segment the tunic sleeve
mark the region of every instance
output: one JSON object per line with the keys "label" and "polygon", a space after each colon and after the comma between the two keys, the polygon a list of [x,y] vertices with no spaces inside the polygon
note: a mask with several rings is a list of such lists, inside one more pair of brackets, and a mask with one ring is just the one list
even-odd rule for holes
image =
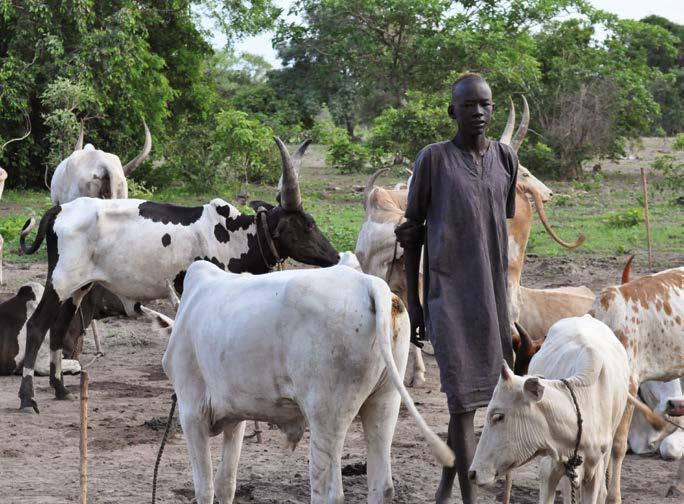
{"label": "tunic sleeve", "polygon": [[513,218],[515,214],[515,209],[516,191],[518,167],[518,160],[517,156],[513,150],[509,148],[509,154],[508,159],[509,163],[508,169],[511,176],[511,183],[508,192],[506,204],[506,217],[509,219]]}
{"label": "tunic sleeve", "polygon": [[431,191],[430,160],[431,157],[429,148],[424,148],[418,155],[414,164],[414,169],[409,186],[408,193],[407,207],[405,213],[406,218],[411,220],[419,224],[423,224],[427,217],[430,200]]}

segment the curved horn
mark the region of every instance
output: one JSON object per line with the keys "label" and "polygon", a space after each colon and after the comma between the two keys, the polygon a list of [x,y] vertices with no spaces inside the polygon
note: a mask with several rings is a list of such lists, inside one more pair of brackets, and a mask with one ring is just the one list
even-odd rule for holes
{"label": "curved horn", "polygon": [[11,139],[3,144],[0,148],[0,155],[4,150],[10,143],[23,140],[29,136],[32,130],[31,123],[29,115],[26,112],[24,113],[27,125],[27,130],[25,134],[23,136]]}
{"label": "curved horn", "polygon": [[291,157],[286,147],[279,137],[273,137],[276,143],[280,152],[283,166],[283,172],[279,183],[280,191],[280,204],[286,210],[297,210],[301,208],[302,204],[301,195],[299,187],[297,174]]}
{"label": "curved horn", "polygon": [[524,95],[522,95],[523,103],[523,113],[522,118],[511,144],[515,152],[517,153],[525,137],[528,130],[530,116],[528,103]]}
{"label": "curved horn", "polygon": [[533,198],[539,217],[547,233],[558,243],[562,246],[568,249],[574,249],[580,246],[585,242],[586,238],[585,234],[580,234],[576,241],[573,243],[567,243],[560,238],[550,226],[546,217],[542,200],[540,195],[536,189],[530,187],[525,189],[525,192],[530,194]]}
{"label": "curved horn", "polygon": [[539,350],[540,344],[532,339],[527,332],[518,322],[514,322],[514,325],[520,338],[520,343],[515,355],[514,374],[521,376],[526,374],[532,357]]}
{"label": "curved horn", "polygon": [[511,145],[512,136],[515,124],[515,107],[513,101],[509,95],[509,113],[506,125],[502,134],[499,141],[503,144]]}
{"label": "curved horn", "polygon": [[141,151],[138,155],[123,166],[123,170],[126,177],[132,174],[134,170],[138,168],[147,158],[151,152],[152,144],[152,138],[150,132],[146,123],[143,118],[143,122],[145,133],[145,139],[143,147]]}
{"label": "curved horn", "polygon": [[621,281],[622,284],[628,283],[630,280],[630,276],[632,263],[635,256],[636,255],[632,254],[625,265],[623,271]]}
{"label": "curved horn", "polygon": [[295,163],[300,164],[303,157],[308,147],[312,143],[312,139],[306,139],[299,145],[296,151],[293,155],[292,158]]}
{"label": "curved horn", "polygon": [[373,188],[378,177],[390,169],[386,167],[378,170],[370,176],[365,187],[363,195],[363,204],[364,210],[366,209],[370,192]]}
{"label": "curved horn", "polygon": [[74,151],[82,150],[83,148],[84,136],[84,123],[83,119],[81,119],[80,124],[80,129],[79,136],[76,143],[74,147]]}

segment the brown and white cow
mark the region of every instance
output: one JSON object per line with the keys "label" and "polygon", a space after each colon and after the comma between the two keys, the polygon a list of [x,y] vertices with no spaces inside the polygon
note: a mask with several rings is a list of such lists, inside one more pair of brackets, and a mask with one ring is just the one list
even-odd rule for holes
{"label": "brown and white cow", "polygon": [[[367,183],[363,200],[366,216],[358,237],[355,252],[364,272],[385,279],[393,292],[406,303],[406,289],[402,248],[396,241],[393,229],[404,221],[408,190],[386,189],[374,185],[377,178],[388,169],[383,169],[376,172]],[[516,194],[516,213],[513,219],[508,219],[508,297],[509,318],[512,324],[520,317],[520,294],[519,289],[526,249],[532,223],[532,208],[528,196],[532,198],[543,225],[552,238],[566,248],[577,248],[586,240],[583,234],[573,243],[567,243],[560,239],[550,226],[544,211],[543,203],[550,200],[553,192],[523,166],[519,165]],[[499,142],[511,145],[517,152],[526,133],[529,120],[529,108],[523,96],[524,104],[523,118],[514,137],[515,113],[512,100],[507,124]],[[408,383],[414,386],[423,385],[425,369],[420,350],[415,345],[412,349],[414,360],[412,376]]]}
{"label": "brown and white cow", "polygon": [[[621,285],[603,289],[594,302],[592,314],[611,328],[627,351],[630,364],[630,393],[635,394],[640,383],[649,380],[670,380],[684,376],[684,266],[642,277]],[[612,459],[612,475],[608,502],[621,502],[620,485],[620,472],[627,446],[627,440],[633,407],[628,405],[613,442]]]}

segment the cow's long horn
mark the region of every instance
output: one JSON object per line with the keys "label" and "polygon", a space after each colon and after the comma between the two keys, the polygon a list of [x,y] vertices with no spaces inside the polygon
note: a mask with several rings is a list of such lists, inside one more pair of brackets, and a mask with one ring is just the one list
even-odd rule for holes
{"label": "cow's long horn", "polygon": [[373,188],[378,177],[390,169],[386,167],[378,170],[370,176],[365,187],[363,195],[363,203],[364,211],[367,207],[368,199],[370,192]]}
{"label": "cow's long horn", "polygon": [[295,152],[292,157],[293,160],[296,166],[300,164],[305,153],[308,147],[312,143],[312,139],[306,139],[300,144]]}
{"label": "cow's long horn", "polygon": [[145,139],[143,147],[141,151],[138,155],[123,166],[123,169],[125,176],[129,176],[146,160],[149,155],[151,151],[152,145],[152,138],[148,126],[143,118],[143,122],[145,133]]}
{"label": "cow's long horn", "polygon": [[76,143],[74,146],[74,151],[82,150],[83,148],[84,136],[84,123],[83,119],[81,119],[80,124],[80,129],[78,138]]}
{"label": "cow's long horn", "polygon": [[280,183],[280,204],[286,210],[296,210],[301,208],[302,203],[300,190],[297,176],[292,159],[286,147],[279,137],[273,137],[276,143],[280,152],[283,166],[283,170]]}
{"label": "cow's long horn", "polygon": [[508,145],[511,145],[511,142],[515,124],[515,107],[513,101],[509,95],[509,113],[506,125],[502,134],[500,138],[500,143]]}
{"label": "cow's long horn", "polygon": [[541,197],[538,191],[533,188],[527,188],[525,192],[532,195],[537,212],[544,227],[548,234],[558,243],[562,246],[568,249],[574,249],[580,246],[585,242],[586,238],[585,234],[580,234],[576,241],[573,243],[568,243],[562,240],[549,225],[545,212]]}
{"label": "cow's long horn", "polygon": [[29,136],[32,130],[31,122],[30,117],[25,111],[24,113],[27,126],[27,131],[23,136],[11,139],[3,144],[0,148],[0,155],[8,145],[14,142],[23,140]]}
{"label": "cow's long horn", "polygon": [[511,143],[511,146],[514,150],[517,153],[525,137],[528,130],[530,116],[528,103],[524,95],[522,97],[524,106],[522,118],[514,137]]}

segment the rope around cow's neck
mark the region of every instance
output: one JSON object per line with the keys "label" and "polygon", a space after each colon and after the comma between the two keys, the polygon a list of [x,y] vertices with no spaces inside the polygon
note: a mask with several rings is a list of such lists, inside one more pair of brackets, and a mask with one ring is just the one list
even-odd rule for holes
{"label": "rope around cow's neck", "polygon": [[[263,261],[268,270],[272,271],[276,266],[279,270],[284,261],[278,253],[270,233],[266,219],[267,210],[262,207],[258,208],[256,218],[256,233],[259,250]],[[275,261],[271,266],[265,256],[259,233],[259,224],[261,222],[264,236],[270,251]]]}
{"label": "rope around cow's neck", "polygon": [[578,477],[576,470],[583,462],[583,458],[578,453],[582,435],[583,427],[583,420],[577,399],[575,393],[568,380],[564,379],[561,379],[562,383],[568,388],[576,411],[577,421],[577,435],[573,455],[564,463],[565,473],[569,480],[571,485],[572,499],[572,503],[575,504],[576,500],[575,492],[576,486],[575,482]]}
{"label": "rope around cow's neck", "polygon": [[175,393],[172,396],[172,403],[165,430],[160,447],[155,464],[153,477],[152,498],[152,504],[155,504],[156,496],[157,479],[158,471],[162,455],[167,439],[173,419],[174,414],[177,401],[177,397]]}

